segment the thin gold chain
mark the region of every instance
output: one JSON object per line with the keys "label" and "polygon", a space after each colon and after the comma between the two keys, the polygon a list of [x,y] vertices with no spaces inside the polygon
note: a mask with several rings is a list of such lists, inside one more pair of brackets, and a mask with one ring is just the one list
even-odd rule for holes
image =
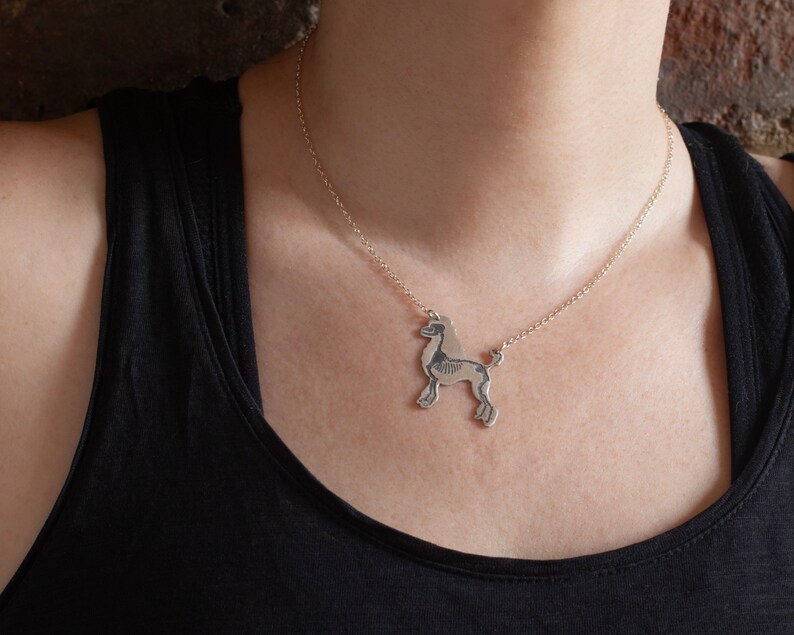
{"label": "thin gold chain", "polygon": [[[498,349],[492,349],[491,353],[503,350],[541,328],[590,291],[593,287],[606,273],[618,259],[634,237],[664,188],[671,170],[673,155],[673,137],[671,121],[663,107],[657,102],[657,106],[664,120],[667,134],[667,155],[662,176],[648,201],[619,246],[599,272],[594,276],[575,294],[543,318],[503,343]],[[313,146],[305,121],[301,93],[301,73],[303,54],[309,39],[316,28],[316,24],[310,26],[301,44],[298,56],[295,83],[297,110],[305,140],[315,166],[331,196],[355,234],[381,268],[423,312],[431,318],[438,319],[438,313],[426,307],[400,279],[375,251],[372,245],[365,237],[345,208],[322,166]]]}

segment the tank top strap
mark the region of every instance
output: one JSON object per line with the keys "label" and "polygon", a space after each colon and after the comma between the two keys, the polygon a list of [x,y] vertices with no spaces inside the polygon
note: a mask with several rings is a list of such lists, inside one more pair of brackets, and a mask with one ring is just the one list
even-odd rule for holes
{"label": "tank top strap", "polygon": [[[201,75],[179,90],[159,91],[126,86],[106,93],[97,103],[104,134],[108,188],[106,205],[109,241],[120,237],[124,248],[118,268],[124,277],[113,282],[128,319],[142,310],[164,310],[169,304],[154,298],[142,303],[141,294],[151,293],[189,300],[185,293],[193,281],[205,282],[212,296],[205,309],[216,314],[227,342],[247,386],[262,407],[255,354],[249,348],[253,342],[249,293],[238,286],[248,284],[239,126],[241,106],[237,96],[237,76],[217,82]],[[160,313],[140,317],[138,324],[156,324],[170,317]],[[192,253],[201,253],[200,262],[189,261]],[[176,288],[153,283],[167,279]],[[191,249],[181,242],[197,238]],[[235,249],[219,250],[217,246],[233,244]],[[194,267],[192,277],[184,267]]]}
{"label": "tank top strap", "polygon": [[224,80],[214,81],[202,76],[194,79],[186,88],[169,93],[180,155],[186,171],[192,210],[200,237],[206,276],[228,345],[245,382],[261,409],[261,398],[255,352],[247,267],[240,127],[241,104],[238,98],[238,77],[234,76]]}
{"label": "tank top strap", "polygon": [[745,467],[756,447],[776,395],[779,391],[784,359],[782,343],[788,341],[792,318],[792,274],[794,270],[794,213],[760,164],[744,149],[736,136],[719,126],[706,122],[689,122],[679,125],[691,156],[712,245],[719,280],[728,369],[733,471],[734,480]]}

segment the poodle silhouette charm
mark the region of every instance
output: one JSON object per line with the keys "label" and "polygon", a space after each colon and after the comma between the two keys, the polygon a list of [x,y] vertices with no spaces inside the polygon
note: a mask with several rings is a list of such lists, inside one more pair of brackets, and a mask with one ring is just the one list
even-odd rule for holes
{"label": "poodle silhouette charm", "polygon": [[489,369],[500,364],[503,359],[502,351],[495,349],[490,351],[492,362],[485,364],[468,359],[459,340],[451,319],[433,312],[439,319],[431,318],[428,324],[420,329],[420,334],[431,339],[425,347],[421,358],[423,369],[430,380],[417,401],[422,408],[431,408],[439,399],[439,385],[451,385],[460,381],[469,381],[474,395],[479,402],[474,418],[481,420],[486,427],[494,426],[498,413],[497,408],[492,405],[488,395],[490,383]]}

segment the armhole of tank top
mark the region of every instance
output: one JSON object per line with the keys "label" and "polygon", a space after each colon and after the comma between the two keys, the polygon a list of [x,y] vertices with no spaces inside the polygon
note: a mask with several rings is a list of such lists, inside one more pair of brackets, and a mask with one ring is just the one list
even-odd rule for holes
{"label": "armhole of tank top", "polygon": [[0,612],[7,605],[54,527],[70,493],[75,474],[81,462],[92,426],[97,393],[102,374],[107,346],[109,316],[111,311],[113,284],[113,257],[118,225],[117,191],[116,187],[117,155],[114,139],[114,117],[106,112],[105,100],[112,102],[118,98],[122,89],[117,89],[87,103],[87,108],[96,107],[101,129],[103,160],[105,167],[105,190],[103,200],[106,225],[105,235],[107,248],[102,279],[98,336],[91,389],[78,442],[72,457],[66,477],[60,486],[60,490],[45,519],[27,552],[0,593]]}

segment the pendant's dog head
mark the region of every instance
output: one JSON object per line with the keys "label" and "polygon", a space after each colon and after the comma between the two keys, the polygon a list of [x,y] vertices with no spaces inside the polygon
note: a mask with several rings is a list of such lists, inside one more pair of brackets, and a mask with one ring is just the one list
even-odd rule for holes
{"label": "pendant's dog head", "polygon": [[438,320],[431,318],[426,326],[419,328],[420,335],[430,338],[430,340],[425,347],[425,351],[432,356],[432,351],[437,350],[450,357],[463,359],[467,357],[461,345],[454,325],[449,317],[441,315]]}
{"label": "pendant's dog head", "polygon": [[443,333],[445,329],[445,325],[439,321],[432,320],[430,324],[421,328],[420,331],[421,335],[432,338]]}

